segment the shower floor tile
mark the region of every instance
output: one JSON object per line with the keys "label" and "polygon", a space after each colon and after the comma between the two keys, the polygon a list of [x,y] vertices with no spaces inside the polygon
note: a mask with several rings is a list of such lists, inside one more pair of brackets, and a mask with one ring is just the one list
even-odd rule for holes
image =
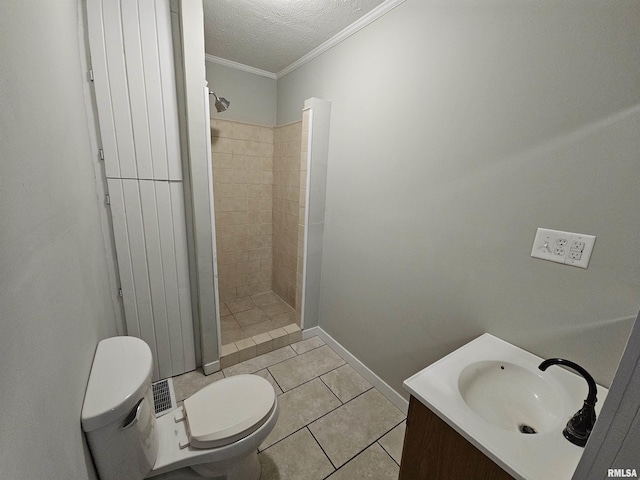
{"label": "shower floor tile", "polygon": [[[247,310],[234,314],[235,319],[240,325],[243,328],[254,326],[258,324],[270,321],[270,320],[261,309],[257,308],[252,308],[254,309]],[[224,339],[222,344],[225,344]]]}
{"label": "shower floor tile", "polygon": [[280,297],[276,294],[271,291],[269,292],[261,293],[253,295],[251,297],[256,306],[265,306],[282,301]]}
{"label": "shower floor tile", "polygon": [[238,298],[221,303],[220,307],[221,321],[221,343],[224,345],[252,337],[296,322],[295,317],[295,310],[287,304],[273,291],[270,291],[249,296]]}
{"label": "shower floor tile", "polygon": [[297,324],[295,312],[287,312],[287,313],[277,316],[272,319],[273,324],[276,325],[276,328],[282,327],[293,324]]}
{"label": "shower floor tile", "polygon": [[249,296],[243,297],[234,299],[226,302],[224,302],[233,315],[244,311],[254,309],[255,305]]}
{"label": "shower floor tile", "polygon": [[232,315],[221,316],[221,335],[224,340],[223,344],[234,342],[247,338],[245,330],[241,326],[235,319],[236,318]]}
{"label": "shower floor tile", "polygon": [[244,335],[254,336],[269,332],[279,327],[273,322],[267,319],[267,321],[263,321],[256,324],[248,326],[243,328]]}
{"label": "shower floor tile", "polygon": [[290,306],[283,301],[279,301],[279,302],[268,305],[261,307],[262,311],[267,314],[270,318],[274,318],[291,312],[294,310]]}

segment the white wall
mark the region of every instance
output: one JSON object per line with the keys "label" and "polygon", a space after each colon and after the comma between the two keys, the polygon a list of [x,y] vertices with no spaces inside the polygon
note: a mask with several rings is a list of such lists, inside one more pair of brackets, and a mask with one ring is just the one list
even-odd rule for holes
{"label": "white wall", "polygon": [[[181,42],[177,42],[173,50],[180,51],[182,69],[178,69],[178,74],[184,81],[182,87],[178,84],[178,89],[182,91],[184,103],[181,107],[185,126],[184,131],[183,157],[188,152],[188,163],[185,170],[185,183],[190,191],[190,198],[186,202],[190,205],[193,239],[193,261],[190,266],[193,280],[195,270],[198,308],[193,310],[199,315],[199,331],[201,351],[201,363],[206,375],[219,370],[219,315],[215,257],[216,243],[213,225],[213,196],[211,190],[211,153],[209,112],[203,99],[207,85],[204,58],[204,25],[202,0],[183,2],[172,0],[172,15],[175,23],[179,23]],[[177,13],[180,21],[175,22]]]}
{"label": "white wall", "polygon": [[[400,392],[402,380],[481,333],[490,332],[544,357],[562,356],[582,364],[605,386],[611,381],[640,302],[638,289],[640,265],[640,190],[636,182],[640,176],[640,11],[635,0],[570,2],[489,0],[480,3],[464,0],[410,0],[318,58],[278,80],[278,125],[299,119],[304,99],[314,95],[332,102],[320,315],[320,326]],[[537,226],[596,235],[596,245],[588,271],[533,259],[529,255]]]}
{"label": "white wall", "polygon": [[85,388],[96,345],[101,338],[117,334],[101,223],[101,200],[98,196],[95,175],[96,147],[91,145],[91,120],[88,116],[83,93],[86,80],[83,32],[79,31],[80,8],[77,0],[41,1],[0,3],[0,145],[0,379],[0,466],[2,479],[85,479],[96,478],[80,426],[80,416]]}
{"label": "white wall", "polygon": [[276,119],[276,80],[267,77],[207,61],[206,66],[206,76],[209,88],[214,91],[219,97],[223,97],[230,101],[231,105],[225,112],[217,113],[214,104],[214,98],[211,94],[210,109],[212,117],[274,127]]}
{"label": "white wall", "polygon": [[598,480],[608,477],[608,468],[640,468],[640,459],[638,455],[640,446],[640,313],[633,328],[619,366],[614,378],[605,403],[603,406],[580,461],[572,478],[576,480]]}

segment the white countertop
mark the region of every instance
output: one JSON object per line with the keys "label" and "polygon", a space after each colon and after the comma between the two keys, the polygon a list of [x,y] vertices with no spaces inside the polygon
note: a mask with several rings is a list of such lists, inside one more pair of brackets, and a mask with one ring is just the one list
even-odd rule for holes
{"label": "white countertop", "polygon": [[[554,387],[565,393],[563,409],[568,421],[582,406],[588,390],[587,383],[582,377],[557,366],[550,367],[544,372],[536,370],[543,359],[489,334],[484,334],[407,379],[403,385],[413,396],[430,409],[459,433],[516,479],[525,480],[570,480],[584,450],[566,440],[562,434],[566,421],[560,422],[559,426],[545,433],[527,434],[503,429],[483,419],[470,408],[462,397],[458,387],[458,379],[462,370],[470,364],[481,361],[491,361],[508,362],[538,373]],[[596,411],[598,416],[608,390],[598,385]]]}

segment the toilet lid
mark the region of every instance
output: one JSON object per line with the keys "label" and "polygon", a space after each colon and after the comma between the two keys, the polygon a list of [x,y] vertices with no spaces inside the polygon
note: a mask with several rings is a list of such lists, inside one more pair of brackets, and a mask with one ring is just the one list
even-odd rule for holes
{"label": "toilet lid", "polygon": [[195,448],[214,448],[229,444],[248,435],[259,428],[266,420],[274,406],[276,397],[274,389],[268,381],[258,375],[237,375],[217,381],[205,387],[190,397],[184,400],[184,408],[186,415],[191,446]]}

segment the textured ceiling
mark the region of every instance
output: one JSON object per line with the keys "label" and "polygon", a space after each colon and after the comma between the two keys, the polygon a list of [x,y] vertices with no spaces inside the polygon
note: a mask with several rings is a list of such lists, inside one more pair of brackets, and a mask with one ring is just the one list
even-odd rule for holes
{"label": "textured ceiling", "polygon": [[205,36],[205,50],[207,54],[270,72],[277,73],[317,47],[382,3],[384,0],[204,0]]}

